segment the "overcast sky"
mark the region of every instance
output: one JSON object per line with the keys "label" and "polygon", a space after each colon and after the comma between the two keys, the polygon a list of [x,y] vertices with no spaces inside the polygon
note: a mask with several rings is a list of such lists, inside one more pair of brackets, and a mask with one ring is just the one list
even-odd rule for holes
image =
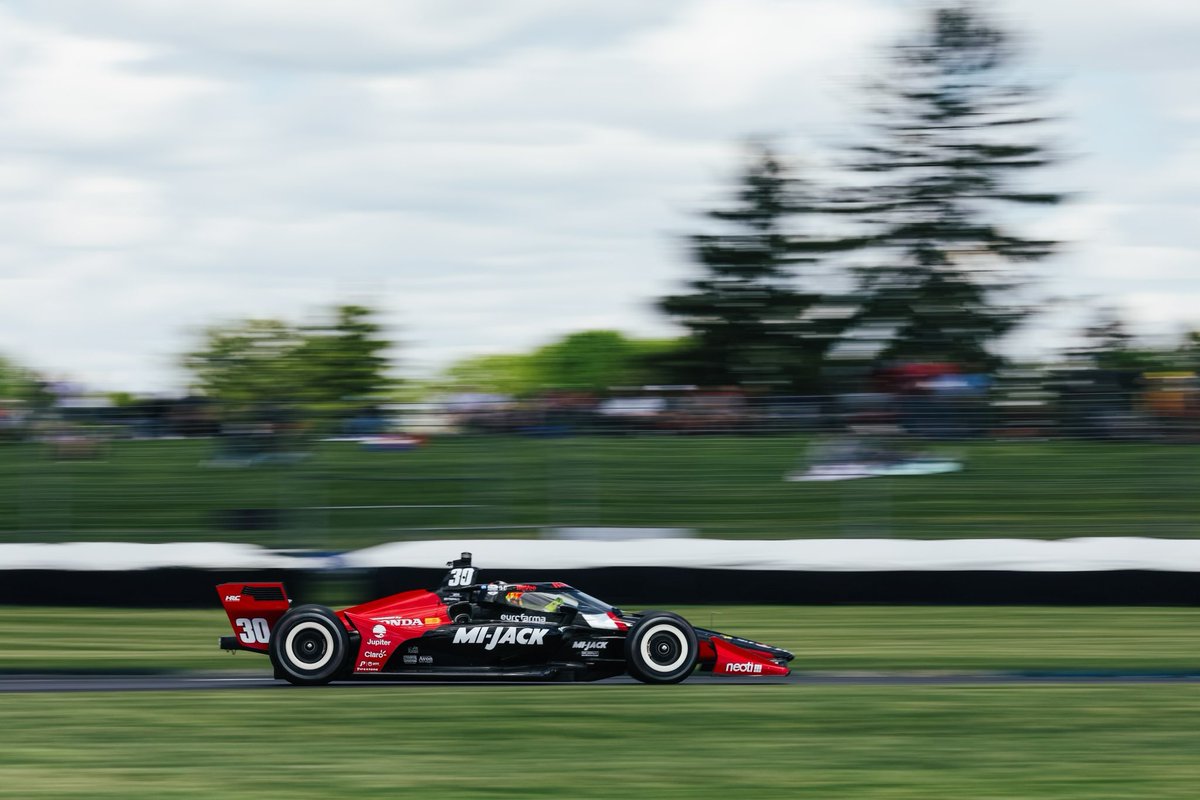
{"label": "overcast sky", "polygon": [[[208,0],[8,0],[0,13],[0,352],[38,370],[100,389],[173,390],[185,382],[175,360],[205,324],[249,316],[302,317],[335,301],[365,301],[381,309],[402,348],[402,372],[419,375],[467,354],[525,350],[573,330],[614,327],[640,336],[674,333],[650,304],[690,273],[679,236],[695,229],[695,212],[720,199],[738,165],[739,143],[752,134],[776,135],[783,151],[816,164],[851,135],[859,115],[852,88],[877,70],[880,49],[913,21],[918,4],[899,0],[506,0],[500,3],[456,0]],[[1094,296],[1123,310],[1138,333],[1165,336],[1200,322],[1200,1],[1184,0],[1012,0],[1000,7],[1028,37],[1026,64],[1050,85],[1071,160],[1054,177],[1078,199],[1036,221],[1039,229],[1073,241],[1067,252],[1044,265],[1049,293]],[[1050,314],[1011,343],[1022,354],[1060,346],[1077,318]]]}

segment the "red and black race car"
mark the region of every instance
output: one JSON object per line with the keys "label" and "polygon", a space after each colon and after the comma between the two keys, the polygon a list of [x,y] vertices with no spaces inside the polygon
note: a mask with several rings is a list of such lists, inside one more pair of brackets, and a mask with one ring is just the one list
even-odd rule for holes
{"label": "red and black race car", "polygon": [[216,588],[236,635],[220,637],[220,648],[267,653],[278,677],[295,684],[323,684],[334,680],[370,678],[595,680],[627,673],[645,683],[678,683],[698,668],[718,675],[787,676],[792,652],[694,626],[676,614],[658,611],[626,613],[561,582],[519,583],[479,583],[469,552],[453,562],[438,591],[412,590],[335,612],[318,604],[292,607],[282,583],[224,583]]}

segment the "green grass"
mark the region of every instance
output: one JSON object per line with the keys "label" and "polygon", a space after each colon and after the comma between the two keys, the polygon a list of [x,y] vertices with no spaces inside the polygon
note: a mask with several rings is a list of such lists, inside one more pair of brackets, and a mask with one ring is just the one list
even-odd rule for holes
{"label": "green grass", "polygon": [[[54,462],[33,445],[0,446],[0,536],[10,541],[223,539],[324,548],[347,548],[406,537],[532,535],[544,525],[689,527],[706,536],[783,538],[861,536],[948,537],[1051,537],[1103,535],[1200,536],[1200,447],[1176,444],[1104,443],[1079,441],[973,442],[933,447],[963,457],[968,467],[959,474],[828,483],[787,483],[781,478],[797,466],[808,442],[799,436],[775,436],[650,436],[553,438],[464,436],[441,438],[414,452],[371,453],[347,443],[321,443],[308,459],[291,466],[220,467],[207,465],[215,447],[209,440],[117,442],[97,461]],[[266,530],[230,530],[221,520],[222,512],[243,508],[277,510],[279,526]]]}
{"label": "green grass", "polygon": [[[794,669],[811,671],[976,670],[1157,671],[1200,672],[1200,608],[913,607],[797,607],[707,606],[676,608],[697,626],[706,626],[785,647],[796,653]],[[136,611],[107,609],[6,608],[0,616],[0,671],[56,669],[96,670],[205,670],[270,671],[265,658],[252,654],[229,655],[216,649],[217,636],[232,633],[221,609]]]}
{"label": "green grass", "polygon": [[[317,798],[351,796],[486,798],[504,796],[606,798],[622,795],[658,798],[810,797],[815,798],[1192,798],[1200,778],[1199,685],[910,687],[695,684],[653,687],[600,684],[515,687],[390,687],[105,694],[9,695],[0,696],[0,798]],[[1200,609],[1160,608],[803,607],[732,607],[679,608],[692,621],[790,647],[800,670],[907,670],[1022,669],[1193,671],[1200,669]],[[222,611],[7,608],[0,616],[0,670],[121,668],[269,670],[263,657],[218,654],[214,638],[228,630]]]}
{"label": "green grass", "polygon": [[1200,781],[1199,686],[818,687],[814,686],[686,686],[394,687],[352,689],[5,696],[0,704],[0,798],[233,798],[428,797],[729,798],[772,797],[929,799],[1042,798],[1194,798]]}

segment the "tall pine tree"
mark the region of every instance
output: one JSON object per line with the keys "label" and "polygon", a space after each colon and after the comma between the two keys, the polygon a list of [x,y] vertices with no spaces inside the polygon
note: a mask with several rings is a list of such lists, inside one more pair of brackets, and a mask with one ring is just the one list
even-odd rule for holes
{"label": "tall pine tree", "polygon": [[1024,190],[1016,179],[1053,161],[1038,132],[1046,120],[1032,110],[1038,95],[1011,75],[1016,53],[1011,37],[968,3],[939,6],[931,11],[926,27],[894,49],[887,78],[876,86],[871,119],[872,136],[851,150],[851,166],[864,180],[842,207],[865,225],[865,250],[857,274],[859,330],[879,330],[880,358],[951,360],[985,367],[997,364],[994,344],[1027,316],[1030,308],[1017,302],[1015,291],[1027,285],[1029,275],[1019,262],[1034,262],[1053,253],[1055,242],[1021,236],[1004,226],[1004,207],[1059,203],[1061,194]]}
{"label": "tall pine tree", "polygon": [[689,283],[690,293],[661,298],[659,308],[691,332],[684,347],[668,355],[663,365],[682,382],[708,386],[739,386],[750,390],[779,392],[811,389],[817,379],[822,358],[835,336],[810,314],[822,297],[800,286],[796,271],[818,259],[820,247],[792,231],[794,217],[814,207],[806,185],[791,175],[783,162],[767,145],[754,146],[735,193],[736,202],[730,207],[705,213],[717,230],[690,236],[691,251],[703,274]]}

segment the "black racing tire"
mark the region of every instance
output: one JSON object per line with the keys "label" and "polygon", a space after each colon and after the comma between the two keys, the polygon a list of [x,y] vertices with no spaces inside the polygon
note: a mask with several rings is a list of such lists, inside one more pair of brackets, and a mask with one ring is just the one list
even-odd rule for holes
{"label": "black racing tire", "polygon": [[670,612],[650,611],[631,627],[625,641],[625,657],[629,674],[643,683],[668,684],[684,681],[693,671],[697,662],[699,648],[697,637],[692,627],[684,618]]}
{"label": "black racing tire", "polygon": [[277,675],[295,685],[317,685],[324,684],[339,676],[350,655],[349,636],[341,620],[327,607],[309,604],[291,609],[278,621],[271,633],[269,643],[269,655]]}

